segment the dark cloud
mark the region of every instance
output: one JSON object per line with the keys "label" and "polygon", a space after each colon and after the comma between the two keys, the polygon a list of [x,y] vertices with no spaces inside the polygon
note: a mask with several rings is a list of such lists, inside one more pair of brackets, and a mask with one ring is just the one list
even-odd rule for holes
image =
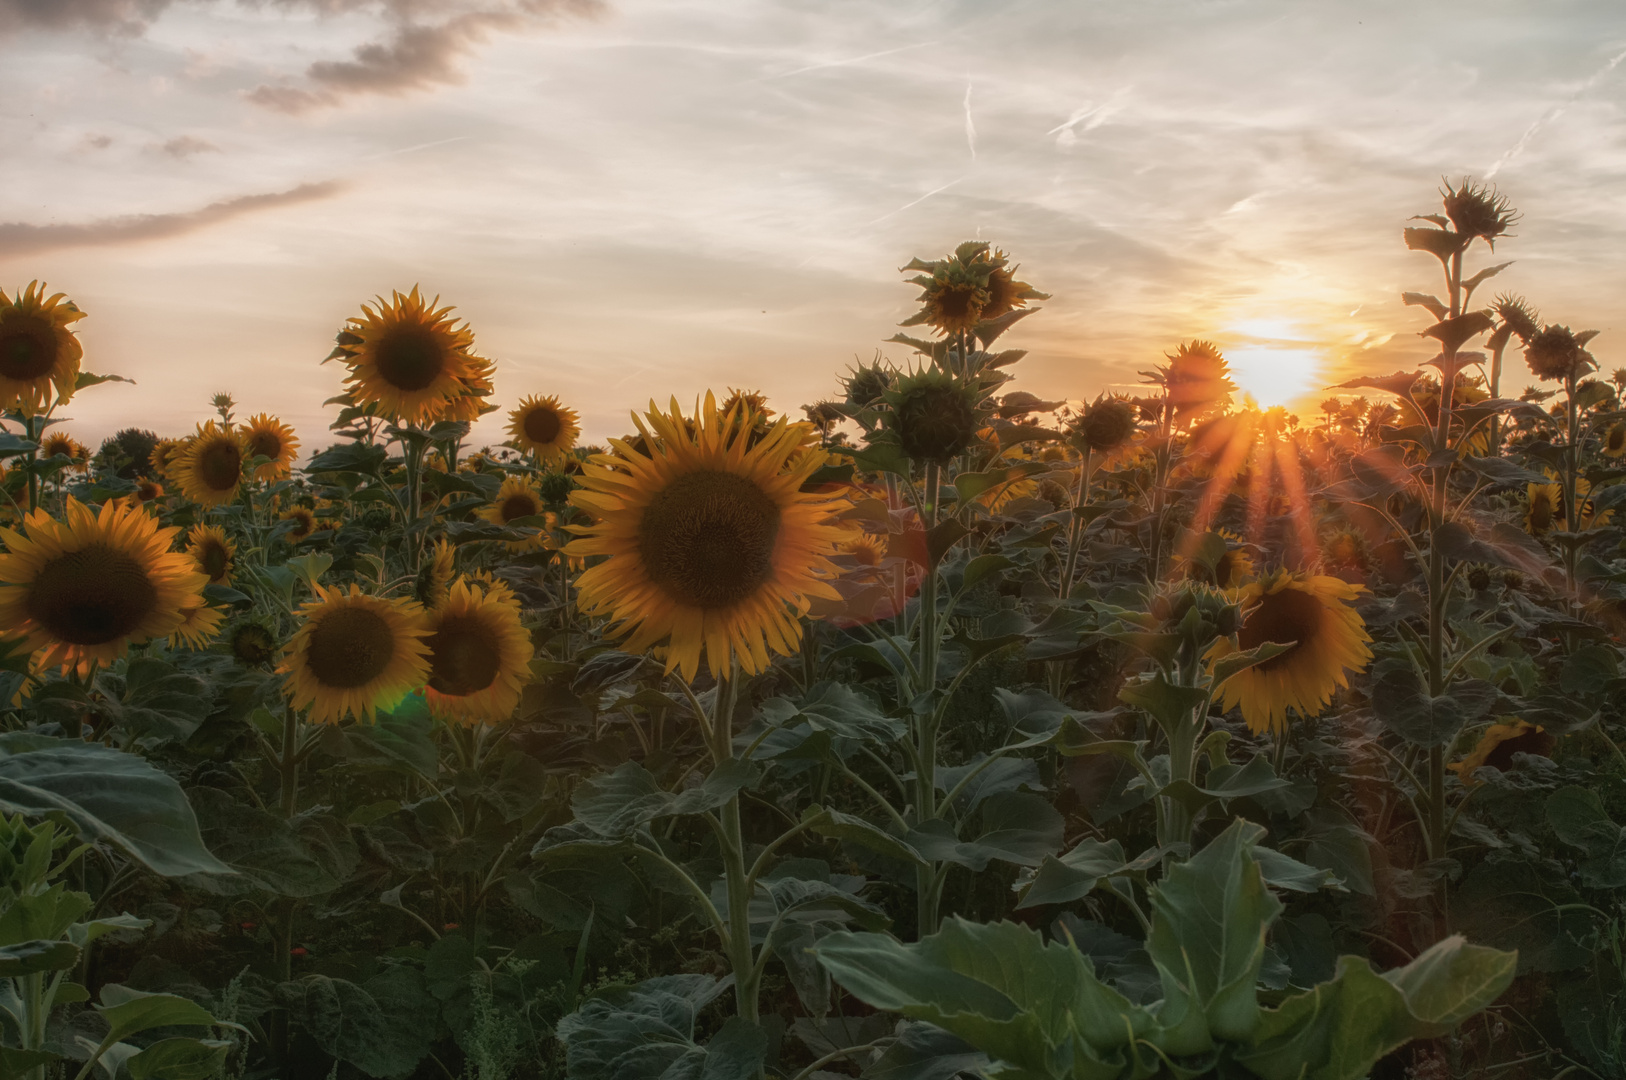
{"label": "dark cloud", "polygon": [[0,33],[27,28],[62,30],[85,28],[107,32],[137,34],[168,5],[172,0],[0,0]]}
{"label": "dark cloud", "polygon": [[0,257],[15,256],[68,247],[103,246],[165,238],[190,232],[253,212],[326,198],[341,190],[341,183],[329,181],[304,184],[282,192],[241,196],[211,204],[196,210],[165,214],[130,215],[79,224],[38,225],[23,223],[0,223]]}
{"label": "dark cloud", "polygon": [[172,157],[183,160],[200,153],[220,152],[220,148],[211,142],[192,136],[177,136],[156,147],[159,151]]}

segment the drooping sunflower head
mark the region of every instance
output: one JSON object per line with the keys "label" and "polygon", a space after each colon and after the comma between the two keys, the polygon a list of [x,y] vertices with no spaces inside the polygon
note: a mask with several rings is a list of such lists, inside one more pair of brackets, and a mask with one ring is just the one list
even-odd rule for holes
{"label": "drooping sunflower head", "polygon": [[433,611],[440,607],[446,598],[455,567],[455,550],[446,539],[440,538],[436,543],[429,560],[424,563],[415,580],[414,591],[417,600],[428,610]]}
{"label": "drooping sunflower head", "polygon": [[926,324],[946,335],[971,332],[981,319],[991,299],[989,284],[991,266],[976,256],[987,251],[987,245],[964,243],[956,253],[931,263],[915,259],[903,271],[924,270],[910,281],[921,287],[920,310],[900,325],[909,326]]}
{"label": "drooping sunflower head", "polygon": [[1602,451],[1606,456],[1616,458],[1626,455],[1626,422],[1616,422],[1604,436]]}
{"label": "drooping sunflower head", "polygon": [[242,438],[248,459],[262,457],[271,459],[253,470],[254,479],[269,481],[285,478],[290,475],[299,444],[294,429],[269,414],[262,413],[251,417],[243,430]]}
{"label": "drooping sunflower head", "polygon": [[983,425],[978,392],[974,386],[936,367],[926,367],[901,379],[884,395],[890,409],[883,420],[906,454],[917,461],[945,464],[969,448]]}
{"label": "drooping sunflower head", "polygon": [[281,515],[281,520],[294,522],[293,527],[283,536],[291,543],[297,543],[311,536],[316,530],[318,523],[314,512],[311,508],[301,505],[294,505]]}
{"label": "drooping sunflower head", "polygon": [[113,499],[96,511],[69,496],[60,522],[40,508],[24,519],[25,534],[0,529],[7,551],[0,555],[0,623],[7,637],[26,639],[31,649],[42,649],[41,667],[85,670],[93,663],[109,663],[122,656],[130,644],[170,635],[186,620],[186,611],[197,604],[207,580],[186,553],[169,551],[176,528],[159,528],[154,517]]}
{"label": "drooping sunflower head", "polygon": [[510,423],[508,428],[512,443],[521,450],[536,455],[540,460],[552,461],[566,455],[575,445],[580,435],[579,418],[575,411],[562,406],[557,397],[532,395],[523,399],[509,415]]}
{"label": "drooping sunflower head", "polygon": [[152,502],[163,497],[165,493],[162,485],[153,480],[143,479],[136,482],[135,489],[129,497],[131,505],[142,506]]}
{"label": "drooping sunflower head", "polygon": [[218,426],[212,419],[200,427],[189,442],[183,455],[175,467],[174,473],[186,497],[207,507],[219,506],[232,502],[245,478],[244,469],[247,459],[240,429],[228,430]]}
{"label": "drooping sunflower head", "polygon": [[1524,352],[1526,362],[1531,371],[1540,379],[1561,381],[1596,369],[1596,364],[1591,355],[1584,347],[1585,341],[1590,339],[1592,332],[1577,335],[1566,326],[1550,324],[1531,337],[1526,344]]}
{"label": "drooping sunflower head", "polygon": [[1499,193],[1493,185],[1475,184],[1470,178],[1464,177],[1456,188],[1447,182],[1442,193],[1446,213],[1457,233],[1464,236],[1483,239],[1493,248],[1495,241],[1520,217],[1511,207],[1507,197]]}
{"label": "drooping sunflower head", "polygon": [[990,264],[986,288],[990,296],[981,313],[981,321],[993,320],[1025,306],[1028,301],[1050,299],[1049,294],[1042,293],[1029,284],[1015,278],[1017,267],[1008,265],[1005,253],[994,248],[991,253],[985,252],[982,258]]}
{"label": "drooping sunflower head", "polygon": [[469,353],[473,343],[472,329],[451,317],[452,307],[438,307],[439,297],[426,301],[415,285],[409,294],[393,293],[390,302],[378,297],[376,307],[364,304],[361,316],[350,318],[332,358],[342,358],[351,369],[347,381],[358,406],[375,405],[380,414],[415,424],[425,424],[440,418],[451,403],[471,390],[466,379],[479,377],[479,365]]}
{"label": "drooping sunflower head", "polygon": [[70,326],[85,315],[60,293],[47,296],[43,285],[36,280],[11,299],[0,289],[0,410],[18,409],[28,417],[44,411],[54,403],[67,403],[75,391],[83,350]]}
{"label": "drooping sunflower head", "polygon": [[570,502],[594,517],[593,524],[571,526],[579,538],[565,548],[572,557],[607,556],[576,579],[584,610],[610,616],[634,652],[668,640],[667,667],[693,679],[703,658],[713,673],[726,676],[734,659],[751,674],[767,667],[770,652],[790,655],[802,636],[799,618],[811,597],[837,598],[825,580],[835,569],[829,557],[849,532],[831,523],[832,496],[801,490],[808,478],[825,462],[810,425],[781,418],[752,446],[740,429],[731,427],[710,394],[689,421],[675,400],[665,412],[653,406],[637,424],[651,450],[641,453],[625,440],[612,440],[613,454],[597,457],[585,467],[581,485]]}
{"label": "drooping sunflower head", "polygon": [[1527,345],[1540,331],[1539,313],[1522,297],[1509,293],[1505,293],[1498,296],[1493,303],[1492,307],[1501,324],[1517,335]]}
{"label": "drooping sunflower head", "polygon": [[1564,517],[1562,492],[1559,483],[1530,483],[1527,487],[1527,506],[1525,521],[1527,532],[1534,536],[1541,536],[1551,531],[1555,526],[1562,523]]}
{"label": "drooping sunflower head", "polygon": [[300,609],[303,622],[285,648],[278,671],[288,676],[285,690],[295,708],[308,708],[311,722],[336,723],[351,715],[370,723],[377,709],[389,709],[426,682],[429,672],[424,614],[417,602],[367,595],[351,584],[349,593],[316,585],[317,596]]}
{"label": "drooping sunflower head", "polygon": [[530,637],[522,623],[519,605],[506,587],[481,588],[461,578],[447,590],[444,601],[430,614],[428,639],[430,673],[425,695],[433,715],[461,723],[500,722],[509,719],[519,701],[533,653]]}
{"label": "drooping sunflower head", "polygon": [[1178,417],[1194,415],[1228,403],[1236,387],[1230,379],[1228,366],[1219,348],[1210,342],[1195,340],[1188,343],[1181,343],[1174,354],[1166,354],[1170,362],[1163,370],[1162,380],[1170,403]]}
{"label": "drooping sunflower head", "polygon": [[229,630],[226,636],[226,643],[233,657],[239,662],[250,667],[263,667],[276,659],[281,643],[272,628],[264,621],[250,618],[238,623]]}
{"label": "drooping sunflower head", "polygon": [[1371,661],[1370,637],[1360,616],[1350,604],[1363,590],[1336,578],[1278,571],[1242,588],[1243,621],[1234,642],[1221,638],[1207,654],[1211,662],[1237,651],[1250,651],[1266,643],[1289,645],[1287,651],[1232,676],[1219,688],[1223,708],[1240,707],[1251,732],[1284,731],[1290,708],[1306,718],[1318,714],[1330,701],[1335,690],[1348,685],[1347,671],[1360,671]]}
{"label": "drooping sunflower head", "polygon": [[206,575],[210,584],[225,585],[230,583],[235,560],[236,548],[235,542],[227,536],[223,528],[216,526],[195,526],[189,534],[187,551],[200,571]]}
{"label": "drooping sunflower head", "polygon": [[1086,449],[1094,453],[1106,453],[1117,449],[1126,443],[1135,435],[1137,428],[1136,410],[1132,404],[1122,399],[1102,397],[1088,407],[1072,426],[1072,441],[1081,451]]}
{"label": "drooping sunflower head", "polygon": [[1542,727],[1519,718],[1506,718],[1507,722],[1492,724],[1463,761],[1447,763],[1446,768],[1456,773],[1463,786],[1473,786],[1478,782],[1474,774],[1479,767],[1489,766],[1504,772],[1511,767],[1515,753],[1525,753],[1537,756],[1550,756],[1558,741]]}
{"label": "drooping sunflower head", "polygon": [[185,647],[193,649],[205,648],[217,637],[225,613],[220,609],[209,606],[200,595],[195,601],[182,608],[183,621],[169,636],[168,643],[173,648]]}

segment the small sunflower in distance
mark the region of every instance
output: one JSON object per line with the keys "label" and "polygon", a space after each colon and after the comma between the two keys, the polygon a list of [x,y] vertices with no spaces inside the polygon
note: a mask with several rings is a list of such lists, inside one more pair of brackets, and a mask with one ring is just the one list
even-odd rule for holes
{"label": "small sunflower in distance", "polygon": [[478,375],[479,365],[470,354],[474,335],[466,323],[458,324],[450,314],[452,306],[438,307],[439,297],[426,302],[415,285],[409,294],[393,293],[390,302],[378,296],[376,308],[363,304],[361,317],[352,317],[339,336],[339,346],[328,359],[342,358],[351,370],[346,380],[358,406],[375,405],[381,414],[414,424],[427,424],[441,418],[450,403],[469,389],[464,379]]}
{"label": "small sunflower in distance", "polygon": [[89,450],[65,432],[50,432],[41,439],[39,453],[41,457],[66,456],[75,463],[70,467],[79,472],[88,471]]}
{"label": "small sunflower in distance", "polygon": [[296,505],[281,515],[280,520],[295,522],[294,526],[283,535],[289,543],[298,543],[311,535],[317,529],[317,520],[313,511],[306,506]]}
{"label": "small sunflower in distance", "polygon": [[542,461],[553,461],[563,457],[575,446],[580,434],[577,412],[562,406],[556,396],[541,397],[533,395],[522,399],[510,415],[509,431],[513,444],[521,450],[532,454]]}
{"label": "small sunflower in distance", "polygon": [[1606,433],[1603,440],[1602,452],[1605,456],[1616,458],[1626,455],[1626,422],[1617,422]]}
{"label": "small sunflower in distance", "polygon": [[1349,605],[1363,590],[1339,579],[1278,571],[1242,588],[1236,595],[1243,608],[1243,623],[1235,638],[1220,638],[1207,654],[1210,664],[1237,651],[1249,651],[1269,642],[1292,646],[1286,651],[1232,676],[1219,688],[1223,708],[1239,707],[1251,732],[1284,732],[1289,708],[1306,717],[1317,715],[1328,703],[1337,689],[1348,685],[1347,671],[1362,671],[1371,660],[1370,639],[1360,615]]}
{"label": "small sunflower in distance", "polygon": [[238,432],[224,429],[211,420],[200,426],[195,436],[191,438],[179,461],[173,467],[182,492],[186,497],[206,507],[213,507],[228,504],[235,498],[244,479],[244,466],[247,460],[243,442]]}
{"label": "small sunflower in distance", "polygon": [[0,410],[16,409],[30,417],[52,406],[70,400],[76,388],[83,348],[69,327],[85,315],[60,293],[46,297],[45,287],[36,281],[11,299],[0,289]]}
{"label": "small sunflower in distance", "polygon": [[495,524],[504,525],[519,519],[542,515],[545,511],[545,505],[540,493],[530,480],[519,476],[510,476],[505,478],[491,504],[477,512],[479,517]]}
{"label": "small sunflower in distance", "polygon": [[26,515],[23,533],[0,528],[0,538],[7,550],[0,560],[0,634],[26,640],[29,650],[41,650],[40,667],[87,670],[91,664],[116,661],[131,644],[168,636],[186,622],[186,611],[197,604],[207,580],[186,553],[169,551],[177,528],[159,528],[153,516],[111,499],[97,511],[69,497],[60,522],[41,509]]}
{"label": "small sunflower in distance", "polygon": [[194,649],[201,649],[211,643],[218,635],[224,616],[224,612],[207,604],[200,596],[192,603],[182,609],[183,622],[169,635],[168,644],[173,648],[184,646]]}
{"label": "small sunflower in distance", "polygon": [[288,676],[285,689],[294,707],[308,709],[311,722],[336,723],[351,715],[370,723],[377,709],[388,709],[425,684],[429,671],[423,610],[416,602],[367,595],[352,584],[348,593],[317,584],[315,597],[299,610],[304,621],[285,648],[278,672]]}
{"label": "small sunflower in distance", "polygon": [[977,257],[986,253],[988,245],[971,242],[958,246],[953,255],[929,263],[916,258],[903,268],[903,272],[916,270],[925,272],[909,280],[923,289],[919,297],[920,311],[899,325],[905,326],[928,325],[946,335],[970,332],[981,319],[992,298],[989,287],[990,265]]}
{"label": "small sunflower in distance", "polygon": [[276,659],[280,644],[273,630],[265,622],[254,619],[249,619],[239,623],[228,632],[226,644],[233,657],[240,662],[251,667],[258,667],[269,664]]}
{"label": "small sunflower in distance", "polygon": [[1526,531],[1533,536],[1543,536],[1563,521],[1564,515],[1562,507],[1563,498],[1560,486],[1556,483],[1530,483],[1527,487],[1527,506],[1525,518]]}
{"label": "small sunflower in distance", "polygon": [[613,454],[592,458],[570,502],[594,517],[594,524],[571,527],[579,537],[564,550],[573,557],[606,556],[576,579],[584,611],[611,617],[630,651],[640,652],[666,640],[666,668],[690,680],[698,674],[703,656],[713,674],[727,675],[735,658],[744,671],[755,674],[768,666],[770,652],[791,655],[802,638],[799,617],[813,597],[839,598],[825,579],[836,571],[829,557],[851,533],[831,523],[832,497],[800,490],[827,456],[812,445],[813,427],[781,418],[751,446],[746,432],[729,424],[710,393],[691,422],[674,399],[666,412],[653,406],[635,422],[654,453],[639,453],[627,440],[612,440]]}
{"label": "small sunflower in distance", "polygon": [[165,493],[161,484],[152,479],[142,479],[135,482],[135,490],[127,497],[131,506],[143,506],[163,497]]}
{"label": "small sunflower in distance", "polygon": [[447,590],[444,599],[429,616],[427,644],[429,651],[430,672],[425,696],[433,716],[464,723],[499,722],[509,719],[519,701],[533,652],[529,633],[521,623],[519,606],[506,586],[496,583],[483,589],[461,578]]}
{"label": "small sunflower in distance", "polygon": [[262,413],[251,417],[241,431],[247,458],[265,457],[271,460],[254,469],[253,476],[256,480],[272,481],[288,477],[300,443],[292,428],[269,414]]}
{"label": "small sunflower in distance", "polygon": [[226,585],[230,583],[236,552],[236,545],[220,526],[199,526],[193,528],[189,534],[187,551],[200,571],[207,576],[209,584]]}

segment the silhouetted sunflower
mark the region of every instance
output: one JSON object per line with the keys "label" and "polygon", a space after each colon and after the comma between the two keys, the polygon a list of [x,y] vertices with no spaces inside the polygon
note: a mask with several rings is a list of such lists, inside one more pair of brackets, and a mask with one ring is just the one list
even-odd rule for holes
{"label": "silhouetted sunflower", "polygon": [[509,430],[513,443],[521,450],[533,454],[541,460],[552,461],[565,456],[575,445],[580,433],[577,413],[562,406],[556,396],[541,397],[533,395],[520,401],[517,407],[509,414],[510,422]]}
{"label": "silhouetted sunflower", "polygon": [[54,403],[66,403],[75,392],[83,349],[69,326],[85,315],[60,293],[46,297],[44,286],[35,280],[12,299],[0,290],[0,410],[18,409],[29,417],[46,410]]}
{"label": "silhouetted sunflower", "polygon": [[1371,659],[1370,637],[1359,614],[1349,604],[1362,590],[1336,578],[1278,571],[1237,591],[1243,610],[1243,623],[1234,640],[1222,637],[1207,654],[1211,663],[1236,651],[1249,651],[1265,643],[1290,644],[1291,649],[1229,678],[1218,690],[1225,710],[1239,706],[1251,732],[1284,731],[1289,708],[1308,718],[1321,712],[1338,688],[1348,686],[1347,671],[1364,669]]}
{"label": "silhouetted sunflower", "polygon": [[223,528],[216,526],[196,526],[189,533],[187,551],[199,570],[206,575],[210,584],[226,585],[230,583],[235,560],[236,548],[235,542],[228,537]]}
{"label": "silhouetted sunflower", "polygon": [[304,621],[286,647],[278,671],[288,677],[284,688],[295,708],[308,708],[311,722],[336,723],[351,715],[370,723],[376,710],[391,708],[426,682],[429,669],[423,611],[417,602],[366,595],[352,584],[348,593],[317,584],[316,597],[300,609]]}
{"label": "silhouetted sunflower", "polygon": [[1228,366],[1219,349],[1210,342],[1195,340],[1180,345],[1174,354],[1167,354],[1170,363],[1165,370],[1163,379],[1168,397],[1178,418],[1200,413],[1228,402],[1235,387],[1229,378]]}
{"label": "silhouetted sunflower", "polygon": [[831,497],[800,490],[827,455],[811,447],[813,427],[781,418],[753,446],[745,446],[746,433],[728,426],[709,393],[691,425],[674,399],[666,412],[654,407],[635,421],[654,454],[639,453],[626,440],[612,440],[614,454],[595,457],[584,469],[582,488],[571,495],[571,503],[594,516],[595,523],[571,528],[580,537],[565,548],[571,557],[607,556],[576,579],[585,612],[610,616],[635,653],[668,639],[666,667],[692,679],[698,673],[703,655],[713,674],[728,674],[732,656],[750,674],[766,668],[770,652],[792,655],[802,637],[799,617],[811,597],[838,598],[823,578],[835,570],[829,557],[849,533],[829,523]]}
{"label": "silhouetted sunflower", "polygon": [[184,622],[186,610],[195,605],[207,580],[185,553],[169,551],[177,528],[159,528],[154,517],[111,499],[97,511],[68,497],[61,522],[40,508],[24,517],[25,534],[0,528],[6,552],[0,555],[0,635],[27,640],[29,650],[41,650],[40,667],[87,670],[91,663],[110,663],[122,656],[130,644],[168,636]]}
{"label": "silhouetted sunflower", "polygon": [[443,602],[428,617],[429,679],[425,694],[431,713],[441,718],[465,723],[500,722],[509,719],[519,701],[533,652],[528,631],[522,626],[519,606],[506,586],[497,583],[482,589],[461,578],[450,587]]}
{"label": "silhouetted sunflower", "polygon": [[254,479],[272,481],[289,477],[299,444],[294,429],[269,414],[261,413],[251,418],[241,430],[247,458],[264,457],[272,460],[253,470]]}
{"label": "silhouetted sunflower", "polygon": [[238,431],[222,429],[211,419],[205,423],[189,441],[178,461],[173,467],[173,474],[186,497],[206,507],[225,505],[234,500],[244,479],[244,466],[246,459],[242,438]]}
{"label": "silhouetted sunflower", "polygon": [[341,357],[351,370],[346,380],[357,406],[374,405],[380,414],[414,424],[427,424],[441,418],[453,400],[464,396],[470,388],[463,380],[477,375],[480,365],[470,354],[474,335],[466,323],[459,325],[451,316],[452,307],[437,307],[439,298],[426,302],[415,285],[409,294],[393,293],[391,302],[377,297],[377,307],[363,304],[361,317],[350,318],[332,357]]}

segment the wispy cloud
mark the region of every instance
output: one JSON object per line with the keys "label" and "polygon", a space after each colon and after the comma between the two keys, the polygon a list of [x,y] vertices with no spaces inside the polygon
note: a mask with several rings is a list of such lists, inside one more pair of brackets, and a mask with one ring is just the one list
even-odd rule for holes
{"label": "wispy cloud", "polygon": [[174,137],[154,147],[160,152],[181,161],[200,153],[219,153],[221,148],[207,140],[188,135]]}
{"label": "wispy cloud", "polygon": [[195,210],[163,214],[129,215],[76,224],[39,225],[24,223],[0,223],[0,257],[16,256],[69,247],[117,245],[181,235],[251,213],[331,197],[344,187],[336,181],[303,184],[285,191],[241,196],[217,202]]}
{"label": "wispy cloud", "polygon": [[973,85],[968,82],[966,87],[963,104],[964,110],[964,125],[967,143],[973,160],[977,158],[976,139],[976,132],[971,108]]}
{"label": "wispy cloud", "polygon": [[1484,177],[1488,180],[1495,177],[1501,169],[1521,155],[1540,130],[1561,116],[1571,106],[1616,68],[1626,57],[1626,49],[1609,58],[1606,64],[1586,80],[1564,100],[1548,109],[1530,125],[1516,143],[1485,171]]}

